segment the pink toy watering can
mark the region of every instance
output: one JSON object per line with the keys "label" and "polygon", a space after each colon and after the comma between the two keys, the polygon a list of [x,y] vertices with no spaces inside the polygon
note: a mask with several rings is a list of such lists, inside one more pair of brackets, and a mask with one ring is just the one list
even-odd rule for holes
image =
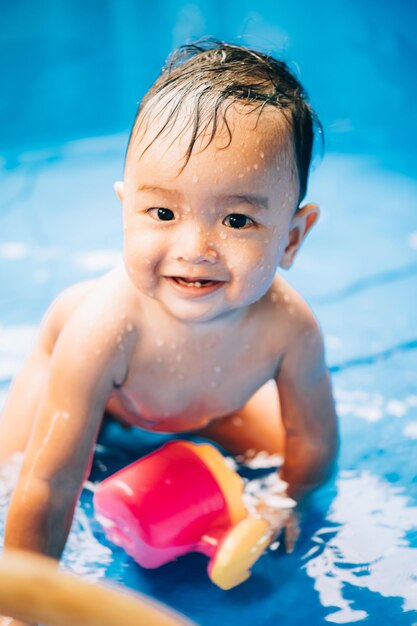
{"label": "pink toy watering can", "polygon": [[94,504],[97,518],[102,524],[109,540],[120,546],[144,568],[156,568],[191,551],[201,552],[209,557],[208,573],[210,580],[223,589],[229,589],[245,581],[250,575],[250,569],[270,543],[272,535],[269,525],[265,520],[248,514],[243,502],[243,480],[229,468],[222,455],[210,444],[196,444],[183,441],[173,441],[130,465],[105,480],[99,485],[94,497]]}

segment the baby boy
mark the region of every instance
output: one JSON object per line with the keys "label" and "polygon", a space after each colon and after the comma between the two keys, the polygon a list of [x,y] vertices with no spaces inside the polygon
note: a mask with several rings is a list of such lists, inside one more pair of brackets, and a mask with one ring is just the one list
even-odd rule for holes
{"label": "baby boy", "polygon": [[298,500],[328,477],[337,451],[337,424],[319,325],[304,301],[275,270],[289,268],[320,212],[316,204],[300,204],[305,196],[312,149],[315,116],[302,87],[283,62],[247,48],[210,40],[178,49],[141,103],[129,142],[123,181],[114,185],[123,207],[124,239],[124,264],[99,278],[78,284],[62,292],[46,313],[36,344],[12,386],[0,423],[0,461],[17,452],[25,452],[22,470],[8,513],[5,546],[24,548],[59,558],[65,544],[77,499],[92,462],[94,447],[106,411],[129,426],[165,433],[193,431],[220,444],[227,452],[249,456],[258,451],[282,454],[284,461],[279,475],[288,485],[288,494]]}

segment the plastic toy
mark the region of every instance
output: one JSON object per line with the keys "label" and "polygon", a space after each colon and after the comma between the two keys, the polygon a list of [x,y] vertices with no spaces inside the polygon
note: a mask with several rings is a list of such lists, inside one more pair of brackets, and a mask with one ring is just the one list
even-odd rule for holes
{"label": "plastic toy", "polygon": [[272,534],[268,523],[262,519],[248,514],[243,502],[243,481],[227,464],[222,455],[210,444],[195,444],[183,441],[170,442],[103,481],[98,487],[94,497],[95,512],[109,540],[120,546],[144,568],[156,568],[188,552],[195,551],[203,553],[209,557],[208,574],[211,580],[222,589],[229,589],[245,581],[250,575],[250,569],[270,543]]}

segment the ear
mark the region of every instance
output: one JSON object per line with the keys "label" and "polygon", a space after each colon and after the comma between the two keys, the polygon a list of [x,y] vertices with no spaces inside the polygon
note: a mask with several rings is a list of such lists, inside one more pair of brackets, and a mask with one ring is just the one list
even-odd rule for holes
{"label": "ear", "polygon": [[124,184],[122,181],[116,181],[115,183],[114,181],[113,187],[116,194],[120,201],[123,202]]}
{"label": "ear", "polygon": [[320,210],[318,206],[314,204],[309,204],[297,210],[292,219],[289,227],[288,238],[288,242],[280,262],[280,267],[286,269],[290,268],[299,249],[307,234],[319,218]]}

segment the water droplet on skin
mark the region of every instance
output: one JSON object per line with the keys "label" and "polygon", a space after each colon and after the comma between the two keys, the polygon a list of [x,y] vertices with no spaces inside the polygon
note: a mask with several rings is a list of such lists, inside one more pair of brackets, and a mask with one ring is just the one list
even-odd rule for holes
{"label": "water droplet on skin", "polygon": [[243,178],[244,176],[244,174],[242,173],[238,175],[238,178]]}
{"label": "water droplet on skin", "polygon": [[277,165],[276,169],[278,170],[276,171],[280,171],[281,168],[280,165]]}
{"label": "water droplet on skin", "polygon": [[150,265],[150,263],[151,263],[149,259],[145,259],[145,263],[146,265]]}
{"label": "water droplet on skin", "polygon": [[120,344],[122,340],[122,335],[120,334],[118,335],[117,336],[117,343],[119,343]]}
{"label": "water droplet on skin", "polygon": [[97,349],[95,352],[96,355],[98,356],[102,354],[102,350],[101,349]]}
{"label": "water droplet on skin", "polygon": [[211,388],[215,388],[217,387],[217,383],[213,381],[211,381],[210,386]]}
{"label": "water droplet on skin", "polygon": [[253,165],[253,169],[257,170],[258,168],[258,164],[257,163]]}
{"label": "water droplet on skin", "polygon": [[263,151],[260,152],[260,157],[263,158],[264,158],[265,155]]}
{"label": "water droplet on skin", "polygon": [[177,354],[176,356],[176,360],[179,362],[182,361],[182,354]]}
{"label": "water droplet on skin", "polygon": [[197,233],[201,233],[201,228],[200,227],[196,227],[196,231]]}
{"label": "water droplet on skin", "polygon": [[278,294],[275,292],[271,292],[270,297],[271,301],[273,302],[277,302],[279,298],[278,299]]}
{"label": "water droplet on skin", "polygon": [[259,268],[261,271],[264,270],[264,265],[261,265]]}
{"label": "water droplet on skin", "polygon": [[171,365],[169,368],[169,372],[173,373],[176,369],[175,367]]}
{"label": "water droplet on skin", "polygon": [[130,332],[133,330],[133,325],[132,323],[128,323],[126,327],[127,331]]}
{"label": "water droplet on skin", "polygon": [[247,166],[246,169],[248,171],[250,171],[251,167],[250,169],[250,166]]}
{"label": "water droplet on skin", "polygon": [[199,179],[198,176],[194,175],[192,179],[193,183],[197,183]]}
{"label": "water droplet on skin", "polygon": [[176,349],[177,345],[175,342],[172,342],[171,344],[171,348],[174,349]]}
{"label": "water droplet on skin", "polygon": [[220,234],[220,238],[224,240],[227,239],[227,235],[226,233],[222,231]]}
{"label": "water droplet on skin", "polygon": [[251,344],[247,343],[244,345],[244,349],[247,350],[249,350],[251,348]]}
{"label": "water droplet on skin", "polygon": [[220,366],[215,366],[214,368],[214,372],[219,373],[222,371]]}
{"label": "water droplet on skin", "polygon": [[157,337],[155,344],[156,342],[157,347],[162,347],[164,345],[164,341],[162,339],[158,338]]}
{"label": "water droplet on skin", "polygon": [[120,316],[120,317],[122,320],[126,319],[127,315],[126,317],[126,313],[122,313]]}
{"label": "water droplet on skin", "polygon": [[177,379],[179,380],[183,380],[184,379],[184,375],[180,373],[177,375]]}
{"label": "water droplet on skin", "polygon": [[156,360],[159,364],[160,363],[162,362],[162,359],[159,355],[157,358],[156,356]]}
{"label": "water droplet on skin", "polygon": [[236,416],[232,418],[232,424],[237,427],[241,427],[243,424],[243,420],[241,417],[237,416]]}
{"label": "water droplet on skin", "polygon": [[290,302],[290,297],[286,292],[283,296],[283,300],[287,303]]}

